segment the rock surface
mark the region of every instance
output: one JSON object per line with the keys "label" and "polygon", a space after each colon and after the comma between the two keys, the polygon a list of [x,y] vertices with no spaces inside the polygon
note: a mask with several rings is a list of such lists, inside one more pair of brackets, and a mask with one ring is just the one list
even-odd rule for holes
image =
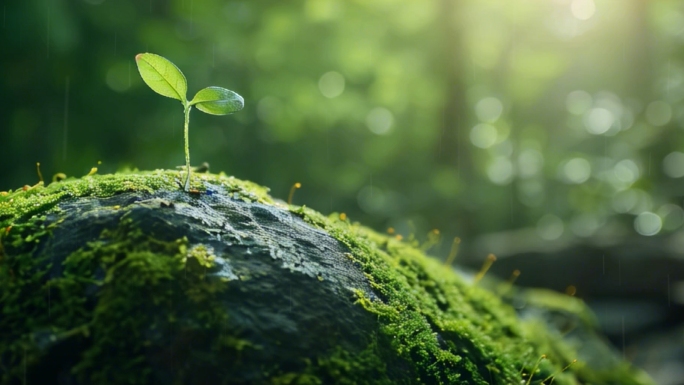
{"label": "rock surface", "polygon": [[[333,216],[327,218],[309,209],[275,203],[262,187],[220,175],[195,176],[190,194],[178,189],[179,174],[169,171],[93,176],[0,195],[0,330],[10,332],[0,334],[0,384],[300,384],[514,384],[652,384],[648,378],[619,359],[593,331],[592,317],[581,302],[573,298],[516,290],[486,290],[432,260],[412,246]],[[513,308],[523,302],[519,312]]]}

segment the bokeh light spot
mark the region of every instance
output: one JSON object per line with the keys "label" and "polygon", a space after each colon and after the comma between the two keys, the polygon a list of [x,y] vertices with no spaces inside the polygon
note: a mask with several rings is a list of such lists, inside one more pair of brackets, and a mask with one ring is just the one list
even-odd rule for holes
{"label": "bokeh light spot", "polygon": [[572,232],[576,235],[580,237],[587,237],[591,236],[595,233],[599,226],[599,222],[595,215],[585,213],[574,217],[571,221],[569,226]]}
{"label": "bokeh light spot", "polygon": [[507,157],[500,156],[493,159],[487,168],[487,175],[492,182],[499,185],[504,185],[510,183],[512,179],[513,175],[513,166],[511,162]]}
{"label": "bokeh light spot", "polygon": [[663,101],[654,101],[649,104],[646,109],[646,118],[649,123],[655,126],[662,126],[670,122],[672,115],[672,110],[671,106],[667,103]]}
{"label": "bokeh light spot", "polygon": [[573,158],[564,164],[563,168],[563,172],[564,178],[567,182],[575,184],[580,184],[586,181],[591,175],[591,166],[589,162],[585,159],[581,158]]}
{"label": "bokeh light spot", "polygon": [[272,96],[268,96],[263,98],[258,102],[257,109],[257,115],[260,120],[266,123],[273,123],[277,122],[280,118],[282,114],[282,102],[277,98]]}
{"label": "bokeh light spot", "polygon": [[626,159],[617,163],[614,167],[614,172],[616,177],[619,181],[624,182],[630,184],[634,183],[639,177],[639,169],[637,165],[632,160]]}
{"label": "bokeh light spot", "polygon": [[542,239],[547,240],[554,240],[559,238],[563,234],[564,230],[564,226],[563,222],[560,218],[556,216],[551,214],[547,214],[540,218],[537,224],[536,230],[538,234]]}
{"label": "bokeh light spot", "polygon": [[480,121],[492,123],[499,119],[503,111],[503,105],[499,99],[492,97],[486,97],[477,102],[475,106],[475,112],[477,116]]}
{"label": "bokeh light spot", "polygon": [[593,0],[573,0],[570,5],[571,12],[573,16],[579,20],[587,20],[591,18],[595,14],[596,8],[595,4]]}
{"label": "bokeh light spot", "polygon": [[334,71],[330,71],[321,76],[319,80],[318,85],[320,91],[322,95],[328,98],[334,98],[342,94],[344,90],[345,86],[345,80],[343,76],[339,73]]}
{"label": "bokeh light spot", "polygon": [[544,159],[542,154],[538,151],[534,149],[524,149],[518,157],[518,161],[519,175],[523,178],[527,178],[532,177],[538,174],[541,170],[543,166]]}
{"label": "bokeh light spot", "polygon": [[673,231],[680,227],[684,222],[684,210],[680,206],[673,204],[665,204],[658,209],[656,213],[662,218],[664,230]]}
{"label": "bokeh light spot", "polygon": [[634,190],[628,189],[616,193],[613,198],[611,202],[612,207],[615,212],[620,213],[627,213],[635,207],[638,202],[639,198],[639,194]]}
{"label": "bokeh light spot", "polygon": [[122,61],[117,63],[111,67],[107,72],[105,81],[109,88],[117,92],[123,92],[129,89],[131,82],[131,73],[130,64]]}
{"label": "bokeh light spot", "polygon": [[640,234],[646,236],[651,236],[657,234],[661,230],[662,226],[662,221],[660,217],[656,214],[651,212],[643,212],[636,217],[634,221],[634,226],[636,231]]}
{"label": "bokeh light spot", "polygon": [[613,116],[612,112],[607,109],[603,108],[593,108],[585,115],[584,122],[586,128],[589,133],[597,135],[603,134],[607,132],[611,127],[615,121],[615,117]]}
{"label": "bokeh light spot", "polygon": [[386,195],[382,189],[376,187],[370,186],[366,186],[359,191],[357,198],[359,206],[364,212],[372,214],[378,214],[382,212],[384,208],[386,201]]}
{"label": "bokeh light spot", "polygon": [[672,178],[679,178],[684,177],[684,153],[675,151],[668,154],[663,160],[663,169],[666,175]]}
{"label": "bokeh light spot", "polygon": [[378,107],[371,110],[368,114],[366,118],[366,124],[370,131],[378,135],[384,135],[390,132],[393,125],[394,120],[394,116],[390,111],[385,108]]}
{"label": "bokeh light spot", "polygon": [[545,190],[544,186],[540,181],[536,180],[524,180],[517,183],[518,196],[518,200],[525,205],[529,207],[538,207],[544,203],[545,199]]}
{"label": "bokeh light spot", "polygon": [[471,129],[470,135],[470,139],[473,144],[478,147],[485,149],[490,147],[496,143],[497,137],[497,130],[494,126],[487,124],[478,124]]}
{"label": "bokeh light spot", "polygon": [[585,91],[578,90],[569,93],[566,98],[566,107],[568,111],[572,114],[577,115],[581,115],[585,113],[592,105],[592,96]]}

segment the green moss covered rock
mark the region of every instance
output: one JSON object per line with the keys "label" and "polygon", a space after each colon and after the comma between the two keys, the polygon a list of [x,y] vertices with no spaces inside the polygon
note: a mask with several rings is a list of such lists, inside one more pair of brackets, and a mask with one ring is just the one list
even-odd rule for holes
{"label": "green moss covered rock", "polygon": [[196,174],[190,194],[181,190],[177,171],[96,175],[1,194],[0,203],[0,384],[545,384],[652,384],[646,376],[619,359],[595,333],[594,320],[579,300],[550,293],[525,291],[494,284],[488,289],[428,258],[413,246],[352,223],[274,201],[263,187],[222,175]]}

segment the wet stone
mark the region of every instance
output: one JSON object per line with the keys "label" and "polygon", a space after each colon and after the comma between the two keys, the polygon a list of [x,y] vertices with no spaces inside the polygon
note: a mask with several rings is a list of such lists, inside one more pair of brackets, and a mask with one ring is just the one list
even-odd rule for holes
{"label": "wet stone", "polygon": [[[49,278],[54,280],[64,277],[64,261],[74,253],[101,239],[102,232],[115,230],[126,219],[147,236],[167,243],[186,238],[188,251],[202,244],[213,259],[204,274],[205,280],[223,285],[219,301],[227,316],[221,330],[204,330],[201,319],[194,319],[191,310],[173,309],[183,318],[168,323],[163,316],[147,314],[158,309],[152,304],[136,308],[136,312],[123,317],[156,319],[158,324],[141,326],[141,330],[129,330],[148,342],[143,345],[147,382],[156,384],[257,383],[273,374],[304,370],[307,361],[328,355],[340,346],[351,352],[359,352],[366,348],[372,334],[377,332],[376,317],[356,304],[352,290],[362,290],[369,297],[376,297],[364,275],[345,254],[348,250],[328,234],[307,224],[300,218],[277,207],[245,202],[220,193],[191,196],[181,191],[159,191],[152,194],[124,193],[108,198],[74,198],[59,204],[57,213],[47,216],[45,225],[55,225],[50,238],[35,251],[35,256],[49,256]],[[64,337],[42,329],[34,332],[41,359],[32,364],[28,373],[29,383],[63,383],[67,384],[88,383],[70,371],[83,353],[92,348],[99,330],[90,330],[89,337],[78,333]],[[213,333],[245,342],[243,348],[217,354]],[[93,308],[102,300],[101,284],[89,284],[82,295]],[[105,272],[99,267],[94,274],[95,279],[106,281]],[[184,306],[185,301],[179,298],[177,306]],[[221,187],[213,186],[212,191],[219,191]],[[229,361],[214,362],[219,358]]]}

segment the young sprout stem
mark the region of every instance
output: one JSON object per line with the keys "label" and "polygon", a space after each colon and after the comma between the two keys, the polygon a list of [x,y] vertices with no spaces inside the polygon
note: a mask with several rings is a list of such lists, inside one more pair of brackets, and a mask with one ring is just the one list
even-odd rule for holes
{"label": "young sprout stem", "polygon": [[244,105],[244,99],[236,93],[225,88],[213,86],[204,88],[197,92],[191,100],[187,100],[187,81],[180,69],[167,59],[161,56],[150,53],[140,53],[135,56],[137,66],[143,81],[155,92],[163,96],[180,101],[184,109],[184,146],[187,172],[184,187],[185,192],[192,192],[190,188],[191,171],[189,152],[189,115],[193,105],[202,112],[213,115],[226,115],[241,110]]}
{"label": "young sprout stem", "polygon": [[189,144],[189,121],[190,111],[192,107],[189,103],[186,102],[184,111],[185,115],[184,133],[185,149],[185,158],[186,162],[187,174],[184,188],[186,192],[189,191],[190,185],[191,169],[190,165]]}

